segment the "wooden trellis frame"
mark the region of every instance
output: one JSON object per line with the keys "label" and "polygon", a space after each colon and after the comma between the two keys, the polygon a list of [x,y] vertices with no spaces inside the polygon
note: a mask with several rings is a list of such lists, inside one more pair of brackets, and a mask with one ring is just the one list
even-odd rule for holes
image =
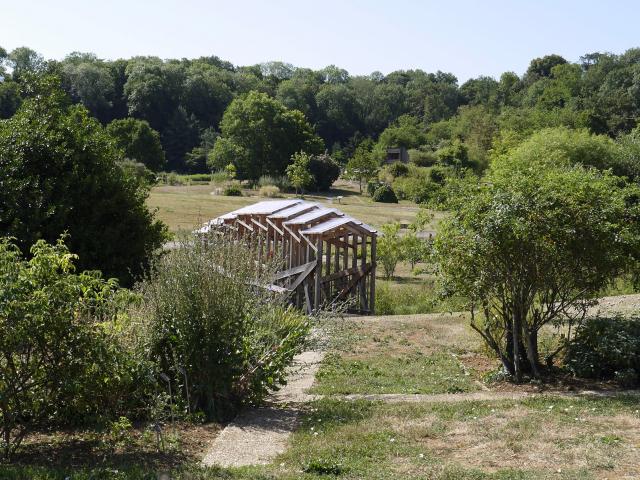
{"label": "wooden trellis frame", "polygon": [[277,200],[259,202],[221,216],[207,223],[200,231],[207,232],[213,228],[239,239],[249,235],[257,237],[256,246],[259,259],[266,259],[278,255],[282,257],[283,268],[275,274],[271,287],[288,293],[293,303],[309,312],[336,302],[347,302],[351,311],[366,314],[373,314],[375,310],[376,230],[366,224],[346,215],[338,210],[302,200]]}

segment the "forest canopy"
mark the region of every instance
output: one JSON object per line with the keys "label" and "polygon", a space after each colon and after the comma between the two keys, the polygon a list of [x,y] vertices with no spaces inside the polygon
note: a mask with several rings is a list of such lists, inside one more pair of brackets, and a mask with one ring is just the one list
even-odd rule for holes
{"label": "forest canopy", "polygon": [[[523,75],[505,71],[499,78],[480,76],[461,83],[452,73],[402,70],[383,75],[379,71],[365,76],[354,76],[334,65],[318,70],[297,67],[283,62],[271,62],[248,66],[238,66],[214,56],[191,59],[161,59],[156,57],[104,60],[91,53],[73,52],[62,60],[47,60],[26,46],[8,52],[0,49],[0,118],[10,118],[28,95],[24,87],[24,77],[30,73],[54,73],[61,78],[63,88],[74,103],[82,103],[103,125],[130,117],[148,123],[160,139],[168,171],[206,171],[217,162],[208,158],[225,128],[223,119],[228,108],[250,94],[254,98],[270,98],[264,103],[308,124],[321,141],[320,147],[345,164],[365,138],[379,143],[379,148],[392,142],[428,153],[443,149],[442,155],[458,163],[480,169],[486,168],[497,139],[518,143],[542,128],[565,127],[616,138],[628,134],[636,127],[640,111],[640,49],[631,49],[621,54],[587,53],[574,63],[554,54],[531,60],[529,67]],[[224,141],[225,156],[233,155],[238,143]],[[288,156],[279,160],[278,170],[284,173]],[[272,172],[272,160],[266,171]],[[147,139],[156,136],[147,132]],[[247,176],[256,176],[253,169]]]}

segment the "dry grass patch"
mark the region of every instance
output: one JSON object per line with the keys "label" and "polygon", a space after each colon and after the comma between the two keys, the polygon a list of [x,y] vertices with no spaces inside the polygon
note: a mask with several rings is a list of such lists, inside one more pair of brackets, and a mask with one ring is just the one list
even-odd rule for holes
{"label": "dry grass patch", "polygon": [[213,423],[200,425],[185,422],[162,426],[162,441],[160,445],[155,431],[148,425],[137,425],[132,428],[115,432],[108,428],[103,429],[38,432],[28,436],[12,461],[13,465],[43,466],[73,471],[77,469],[101,467],[115,469],[140,468],[153,471],[170,469],[186,463],[199,462],[211,441],[216,437],[221,429],[221,425]]}
{"label": "dry grass patch", "polygon": [[387,404],[367,402],[341,402],[327,399],[315,403],[306,415],[300,430],[294,434],[290,450],[279,459],[290,473],[309,463],[340,467],[340,478],[366,478],[493,479],[607,479],[640,478],[640,417],[637,398],[625,397],[608,399],[596,398],[564,399],[543,397],[525,401],[467,402],[452,404]]}
{"label": "dry grass patch", "polygon": [[[243,189],[243,197],[231,197],[215,194],[217,187],[211,184],[201,185],[174,186],[162,185],[152,188],[146,204],[153,210],[157,209],[159,219],[165,222],[172,231],[189,230],[205,221],[241,207],[269,198],[259,196],[257,190]],[[305,199],[318,202],[341,210],[345,213],[377,227],[385,223],[396,222],[407,225],[414,221],[419,208],[415,203],[404,201],[399,204],[382,204],[372,202],[370,198],[358,195],[347,182],[337,182],[335,189],[328,193],[306,195]],[[443,213],[437,213],[430,228],[435,229],[438,221],[442,218]],[[283,194],[283,198],[296,198],[291,194]],[[338,195],[343,197],[338,203]]]}

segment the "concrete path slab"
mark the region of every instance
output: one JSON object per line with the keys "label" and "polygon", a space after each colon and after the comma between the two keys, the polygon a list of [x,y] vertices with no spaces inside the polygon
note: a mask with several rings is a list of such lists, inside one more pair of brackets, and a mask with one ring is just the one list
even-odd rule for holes
{"label": "concrete path slab", "polygon": [[224,467],[234,467],[250,465],[268,464],[279,454],[284,452],[287,446],[289,436],[297,426],[299,415],[297,404],[306,402],[316,397],[306,393],[312,385],[324,353],[315,351],[308,351],[296,356],[288,377],[288,384],[270,396],[265,406],[249,408],[244,411],[220,433],[207,452],[202,463],[206,466],[218,465]]}

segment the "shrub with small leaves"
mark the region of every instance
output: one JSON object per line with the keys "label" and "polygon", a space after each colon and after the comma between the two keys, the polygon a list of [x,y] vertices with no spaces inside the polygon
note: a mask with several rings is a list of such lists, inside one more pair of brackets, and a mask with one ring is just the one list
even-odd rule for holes
{"label": "shrub with small leaves", "polygon": [[386,184],[377,188],[374,193],[372,197],[374,202],[390,203],[398,203],[398,199],[392,187]]}
{"label": "shrub with small leaves", "polygon": [[395,162],[388,166],[388,171],[394,178],[396,177],[400,177],[408,175],[409,171],[409,170],[408,166],[404,163],[400,162]]}
{"label": "shrub with small leaves", "polygon": [[224,187],[223,194],[223,195],[228,196],[242,196],[242,191],[240,185],[237,183],[232,183]]}
{"label": "shrub with small leaves", "polygon": [[585,321],[578,329],[565,354],[564,365],[575,375],[581,377],[608,380],[613,379],[628,387],[640,385],[640,319],[628,319],[620,317],[608,318],[597,317]]}
{"label": "shrub with small leaves", "polygon": [[69,252],[62,238],[54,246],[40,240],[31,248],[29,260],[25,259],[17,247],[7,238],[0,241],[0,455],[7,457],[17,449],[26,434],[33,429],[54,425],[68,425],[99,416],[104,418],[126,409],[137,386],[136,367],[116,338],[117,301],[120,291],[115,280],[103,280],[98,272],[74,272],[76,256]]}

